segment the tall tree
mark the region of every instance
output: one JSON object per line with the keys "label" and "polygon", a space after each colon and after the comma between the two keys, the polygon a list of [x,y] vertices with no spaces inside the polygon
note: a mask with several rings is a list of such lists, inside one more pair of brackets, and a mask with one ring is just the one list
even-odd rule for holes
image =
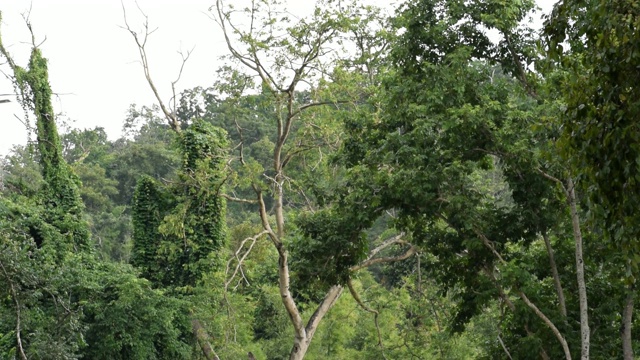
{"label": "tall tree", "polygon": [[611,3],[600,1],[585,2],[561,1],[554,8],[546,23],[545,29],[547,53],[553,64],[567,72],[562,87],[567,109],[562,120],[563,129],[560,144],[565,156],[574,166],[581,180],[578,184],[588,198],[588,206],[592,221],[599,226],[611,243],[613,248],[625,255],[629,288],[623,311],[622,339],[625,359],[633,359],[633,348],[631,342],[631,319],[635,295],[633,283],[638,273],[640,261],[638,239],[640,234],[636,206],[640,192],[638,185],[640,177],[640,153],[636,144],[640,140],[635,119],[638,115],[637,67],[640,63],[638,51],[638,21],[640,14],[635,3],[630,1],[619,1]]}

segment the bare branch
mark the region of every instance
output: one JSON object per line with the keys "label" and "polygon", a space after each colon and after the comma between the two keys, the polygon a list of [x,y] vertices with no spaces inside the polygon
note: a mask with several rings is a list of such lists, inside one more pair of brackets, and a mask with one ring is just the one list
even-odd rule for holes
{"label": "bare branch", "polygon": [[340,104],[344,104],[351,103],[351,101],[321,101],[323,102],[318,102],[306,104],[299,107],[298,110],[295,111],[289,116],[294,117],[296,116],[306,109],[313,107],[327,105]]}
{"label": "bare branch", "polygon": [[245,199],[241,198],[234,197],[226,194],[220,194],[222,197],[230,201],[241,203],[254,204],[258,204],[258,200]]}
{"label": "bare branch", "polygon": [[192,49],[186,52],[186,56],[182,50],[178,51],[178,53],[181,57],[182,62],[179,71],[177,78],[171,82],[172,93],[172,97],[171,101],[173,102],[173,107],[171,110],[172,114],[176,114],[177,105],[176,100],[177,102],[177,97],[175,87],[180,80],[186,63],[189,59],[192,53],[195,48],[195,45]]}
{"label": "bare branch", "polygon": [[520,298],[524,301],[526,305],[534,311],[539,318],[543,320],[543,321],[552,331],[561,344],[564,352],[566,360],[571,360],[571,354],[568,345],[566,341],[560,332],[546,315],[539,310],[536,305],[531,302],[525,294],[521,291],[518,292]]}
{"label": "bare branch", "polygon": [[192,329],[194,333],[204,355],[207,360],[221,360],[218,356],[211,345],[209,338],[209,336],[199,320],[195,319],[191,321],[192,325]]}
{"label": "bare branch", "polygon": [[284,250],[282,244],[280,240],[273,230],[269,222],[268,217],[266,210],[266,206],[263,198],[262,193],[254,184],[254,190],[257,194],[259,207],[260,216],[263,227],[268,233],[272,241],[278,250],[279,253]]}
{"label": "bare branch", "polygon": [[[16,68],[17,70],[17,65],[4,46],[2,41],[2,37],[0,35],[0,54],[3,55],[10,67],[14,72],[15,73]],[[2,19],[1,13],[0,14],[0,23]]]}
{"label": "bare branch", "polygon": [[569,190],[561,180],[547,173],[541,169],[537,169],[540,174],[544,177],[560,185],[567,198],[569,198]]}
{"label": "bare branch", "polygon": [[510,360],[514,360],[513,359],[511,355],[503,341],[499,333],[497,338],[500,344],[507,356]]}
{"label": "bare branch", "polygon": [[477,236],[482,240],[484,245],[499,259],[501,263],[507,263],[504,259],[495,249],[492,242],[482,233],[476,228],[474,227],[473,231],[474,231]]}
{"label": "bare branch", "polygon": [[[230,283],[231,283],[241,267],[243,263],[246,258],[250,253],[257,240],[264,235],[265,235],[269,232],[265,230],[252,237],[247,238],[243,240],[238,248],[235,252],[234,255],[227,263],[225,274],[228,274],[230,267],[231,263],[235,257],[237,260],[237,264],[233,273],[225,283],[225,291],[227,290]],[[239,254],[243,248],[246,242],[250,240],[252,241],[247,251],[246,250],[240,259]]]}
{"label": "bare branch", "polygon": [[305,341],[310,341],[312,338],[318,325],[323,317],[328,312],[338,299],[342,293],[344,287],[337,285],[335,285],[330,288],[325,297],[321,303],[313,314],[310,318],[305,329],[306,337]]}
{"label": "bare branch", "polygon": [[[518,293],[519,297],[523,300],[528,307],[533,310],[536,315],[545,323],[554,334],[562,346],[565,353],[566,360],[571,360],[571,355],[566,341],[560,332],[550,319],[534,304],[533,304],[523,292],[519,290]],[[506,262],[494,248],[489,240],[481,233],[475,229],[474,230],[477,235],[482,239],[484,244],[496,255],[502,264],[506,264]],[[502,289],[498,286],[499,291],[501,291],[501,297],[506,300],[508,299],[500,289]],[[495,279],[489,270],[485,269],[486,272],[495,280]],[[511,311],[515,310],[515,306],[510,305]]]}
{"label": "bare branch", "polygon": [[[412,256],[418,252],[418,248],[407,242],[400,239],[404,236],[404,232],[398,235],[385,241],[380,245],[371,251],[367,259],[361,263],[350,268],[350,271],[355,272],[362,269],[376,264],[400,261],[404,260]],[[388,257],[374,258],[375,255],[385,248],[394,244],[400,244],[409,245],[409,249],[404,253],[400,255]]]}
{"label": "bare branch", "polygon": [[382,243],[372,250],[362,264],[352,267],[350,271],[357,271],[365,267],[360,265],[367,263],[372,260],[379,252],[388,247],[394,244],[400,243],[403,236],[404,238],[404,232],[393,237],[383,241]]}
{"label": "bare branch", "polygon": [[[180,128],[179,123],[175,113],[169,110],[162,99],[152,79],[150,72],[150,68],[146,49],[146,45],[148,38],[156,29],[152,30],[149,29],[149,24],[148,17],[142,10],[136,2],[138,8],[145,19],[143,26],[144,28],[144,34],[141,40],[136,32],[131,29],[127,19],[126,9],[123,2],[121,2],[125,27],[122,27],[131,34],[137,46],[145,77],[158,103],[170,126],[175,132],[180,133]],[[183,66],[186,61],[183,58]]]}

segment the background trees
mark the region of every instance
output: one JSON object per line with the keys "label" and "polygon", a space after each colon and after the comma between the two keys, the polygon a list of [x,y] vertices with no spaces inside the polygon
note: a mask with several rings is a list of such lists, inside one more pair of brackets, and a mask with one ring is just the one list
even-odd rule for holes
{"label": "background trees", "polygon": [[[544,38],[524,24],[533,3],[484,1],[465,3],[425,0],[404,3],[391,18],[373,7],[323,1],[307,19],[294,19],[273,2],[250,2],[236,9],[219,0],[210,11],[225,33],[230,54],[215,83],[184,91],[156,107],[131,107],[120,139],[110,141],[101,128],[70,131],[58,136],[48,98],[45,62],[37,48],[26,70],[10,62],[26,105],[37,116],[38,142],[15,150],[4,159],[0,205],[0,355],[21,358],[232,359],[253,356],[258,359],[384,358],[399,359],[634,357],[635,249],[633,198],[633,85],[625,76],[633,59],[632,34],[615,24],[635,24],[635,14],[621,4],[615,15],[584,11],[594,4],[559,4],[546,26]],[[145,66],[147,41],[136,41]],[[558,48],[568,38],[571,49]],[[144,35],[129,28],[135,40]],[[485,29],[499,33],[496,41]]]}

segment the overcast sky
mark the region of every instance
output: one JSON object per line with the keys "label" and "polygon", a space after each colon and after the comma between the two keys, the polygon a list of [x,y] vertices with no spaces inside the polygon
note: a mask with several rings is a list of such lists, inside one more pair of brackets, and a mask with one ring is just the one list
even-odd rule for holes
{"label": "overcast sky", "polygon": [[[18,64],[27,65],[30,47],[30,36],[21,15],[31,8],[30,17],[37,43],[44,41],[41,46],[44,55],[49,61],[50,80],[54,93],[59,94],[54,100],[55,111],[64,113],[73,122],[72,127],[83,128],[104,127],[112,140],[119,136],[126,111],[130,104],[150,105],[155,103],[138,61],[137,49],[130,34],[119,26],[124,25],[121,0],[1,0],[0,7],[3,17],[1,26],[3,42]],[[213,84],[215,71],[221,64],[219,57],[226,54],[226,47],[220,29],[207,15],[207,10],[216,0],[137,0],[140,6],[148,16],[152,27],[159,28],[150,38],[148,48],[152,76],[166,102],[170,96],[170,83],[177,75],[181,60],[176,51],[195,49],[184,71],[177,90]],[[11,103],[0,104],[0,154],[6,154],[13,144],[24,144],[28,138],[26,128],[16,117],[23,118],[23,111],[12,96],[0,98],[11,99]],[[139,29],[142,20],[133,0],[124,0],[131,26]],[[289,11],[299,14],[312,9],[312,0],[290,0]],[[0,94],[13,93],[12,83],[0,74]],[[540,6],[548,11],[553,0],[538,0]],[[367,2],[386,6],[390,1],[371,0]]]}

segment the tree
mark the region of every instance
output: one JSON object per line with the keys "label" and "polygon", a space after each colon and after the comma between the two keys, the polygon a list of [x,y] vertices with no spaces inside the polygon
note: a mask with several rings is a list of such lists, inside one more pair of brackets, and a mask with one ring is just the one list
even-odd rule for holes
{"label": "tree", "polygon": [[[187,356],[191,347],[184,341],[185,309],[179,301],[166,301],[161,292],[151,289],[147,281],[137,278],[130,266],[104,263],[96,258],[85,217],[77,178],[62,155],[62,148],[51,105],[51,90],[48,78],[47,63],[38,47],[33,45],[28,69],[17,66],[2,44],[0,36],[0,53],[8,62],[25,111],[32,110],[36,118],[38,155],[42,179],[40,187],[31,193],[9,192],[0,199],[0,292],[2,299],[10,300],[11,305],[0,307],[2,342],[0,349],[3,357],[54,359],[76,359],[85,356],[108,358],[147,359],[151,357],[173,359]],[[131,322],[132,318],[148,318],[141,322]],[[13,339],[8,341],[4,334],[9,334]]]}
{"label": "tree", "polygon": [[181,169],[178,175],[178,183],[166,190],[157,185],[151,178],[140,178],[134,197],[133,210],[134,230],[132,264],[141,269],[144,276],[151,280],[155,280],[161,287],[194,287],[202,278],[203,274],[215,268],[213,257],[226,243],[225,222],[225,200],[219,195],[223,181],[222,171],[224,164],[226,141],[226,134],[223,129],[216,128],[202,121],[196,121],[181,133],[180,148],[183,156]]}
{"label": "tree", "polygon": [[592,221],[603,224],[602,229],[614,248],[626,255],[627,274],[629,285],[627,299],[624,305],[622,334],[625,359],[632,359],[631,325],[635,295],[633,283],[638,271],[638,237],[640,233],[635,208],[638,199],[639,159],[640,154],[636,145],[639,139],[634,120],[638,114],[637,66],[640,60],[637,49],[637,21],[639,14],[634,2],[622,1],[609,4],[600,1],[588,2],[572,2],[562,1],[555,6],[547,21],[545,30],[547,54],[555,65],[567,71],[562,83],[563,95],[567,108],[562,121],[563,129],[560,145],[566,158],[572,163],[582,179],[579,184],[588,198],[588,205]]}
{"label": "tree", "polygon": [[[355,119],[348,127],[353,146],[345,146],[344,159],[352,174],[344,197],[349,204],[361,204],[358,211],[398,210],[400,227],[413,232],[414,238],[423,239],[421,245],[448,265],[440,280],[446,284],[459,284],[465,291],[459,295],[467,300],[458,312],[457,323],[461,325],[480,310],[474,306],[487,303],[491,289],[517,317],[520,304],[526,305],[557,339],[565,358],[571,358],[569,333],[535,298],[538,293],[526,268],[516,266],[518,255],[509,250],[514,243],[529,248],[538,240],[537,233],[546,240],[547,232],[558,231],[558,218],[568,207],[572,226],[580,313],[582,356],[589,358],[590,338],[581,214],[570,170],[562,166],[551,144],[555,135],[552,130],[533,131],[537,119],[558,116],[555,98],[546,98],[545,77],[526,70],[535,57],[534,39],[529,29],[518,26],[533,4],[485,1],[463,4],[435,1],[421,1],[405,5],[395,24],[404,32],[393,45],[391,53],[392,65],[385,83],[380,118]],[[507,192],[499,195],[482,185],[491,170],[506,185]],[[502,39],[497,45],[490,41],[482,28],[499,30]],[[564,298],[564,291],[557,271],[552,271],[558,299]],[[543,356],[562,356],[556,350],[537,345],[538,352]],[[530,320],[521,325],[528,336],[534,336]],[[546,241],[551,267],[557,269],[550,244]],[[516,294],[522,302],[514,304],[508,293]],[[560,306],[561,313],[567,313],[566,306]],[[554,183],[563,190],[559,194]]]}
{"label": "tree", "polygon": [[[231,66],[223,68],[222,74],[229,76],[214,89],[222,94],[215,106],[226,106],[245,101],[249,108],[229,113],[230,117],[212,117],[214,123],[233,121],[239,143],[237,147],[239,154],[231,166],[238,173],[230,176],[230,194],[223,194],[227,199],[256,209],[262,229],[260,233],[243,241],[256,240],[267,235],[277,253],[278,282],[281,299],[295,331],[294,344],[290,354],[290,359],[299,359],[303,357],[321,320],[341,295],[348,274],[378,261],[370,258],[380,250],[374,250],[367,259],[363,234],[357,228],[347,237],[337,236],[332,239],[350,247],[349,260],[340,263],[339,277],[327,277],[319,288],[324,292],[314,313],[305,324],[297,298],[292,291],[290,263],[305,264],[296,270],[296,275],[313,265],[305,262],[309,255],[330,258],[333,253],[323,254],[320,247],[311,249],[309,241],[313,230],[304,235],[295,229],[305,227],[302,217],[299,223],[290,222],[298,212],[296,208],[313,211],[323,204],[305,194],[303,184],[307,181],[314,183],[314,176],[331,177],[324,154],[331,152],[339,141],[339,122],[329,120],[342,112],[342,104],[354,104],[353,98],[340,98],[344,93],[344,84],[333,86],[329,79],[336,63],[322,63],[332,46],[340,46],[341,34],[353,30],[354,35],[363,35],[363,29],[352,26],[360,16],[365,20],[369,14],[365,11],[353,17],[343,11],[356,12],[357,7],[351,4],[340,11],[329,10],[329,3],[321,3],[310,18],[294,24],[274,3],[252,2],[244,12],[248,18],[253,20],[247,29],[236,28],[234,11],[219,0],[212,9],[214,17],[223,30],[231,56],[232,65],[240,65],[240,70]],[[191,101],[193,95],[202,94],[206,97],[206,92],[188,93],[180,108],[161,105],[169,123],[177,131],[181,127],[177,125],[191,120],[179,118],[199,114],[203,111]],[[264,136],[249,145],[251,129],[243,127],[241,120],[244,115],[255,118],[264,116],[265,124],[259,127]],[[158,101],[162,102],[150,77],[145,49],[147,36],[139,36],[129,29],[138,45],[146,77]],[[383,243],[383,247],[407,244],[395,237]],[[364,50],[373,37],[360,37],[360,50]],[[359,61],[373,65],[373,61],[361,53]],[[300,89],[305,82],[316,83],[309,91]],[[318,171],[306,164],[310,160],[323,167]],[[410,245],[403,259],[414,254],[417,250]],[[301,246],[291,244],[289,238],[299,237]],[[252,87],[251,77],[257,77],[259,83],[257,89]],[[358,91],[350,91],[358,99],[365,95]],[[328,226],[335,230],[343,223],[336,222]],[[293,189],[290,195],[285,195],[285,189]],[[339,77],[341,72],[336,70],[335,77]],[[338,248],[324,246],[334,251]],[[307,253],[297,250],[307,248]],[[317,244],[322,240],[314,239]],[[337,90],[337,96],[331,93]]]}

